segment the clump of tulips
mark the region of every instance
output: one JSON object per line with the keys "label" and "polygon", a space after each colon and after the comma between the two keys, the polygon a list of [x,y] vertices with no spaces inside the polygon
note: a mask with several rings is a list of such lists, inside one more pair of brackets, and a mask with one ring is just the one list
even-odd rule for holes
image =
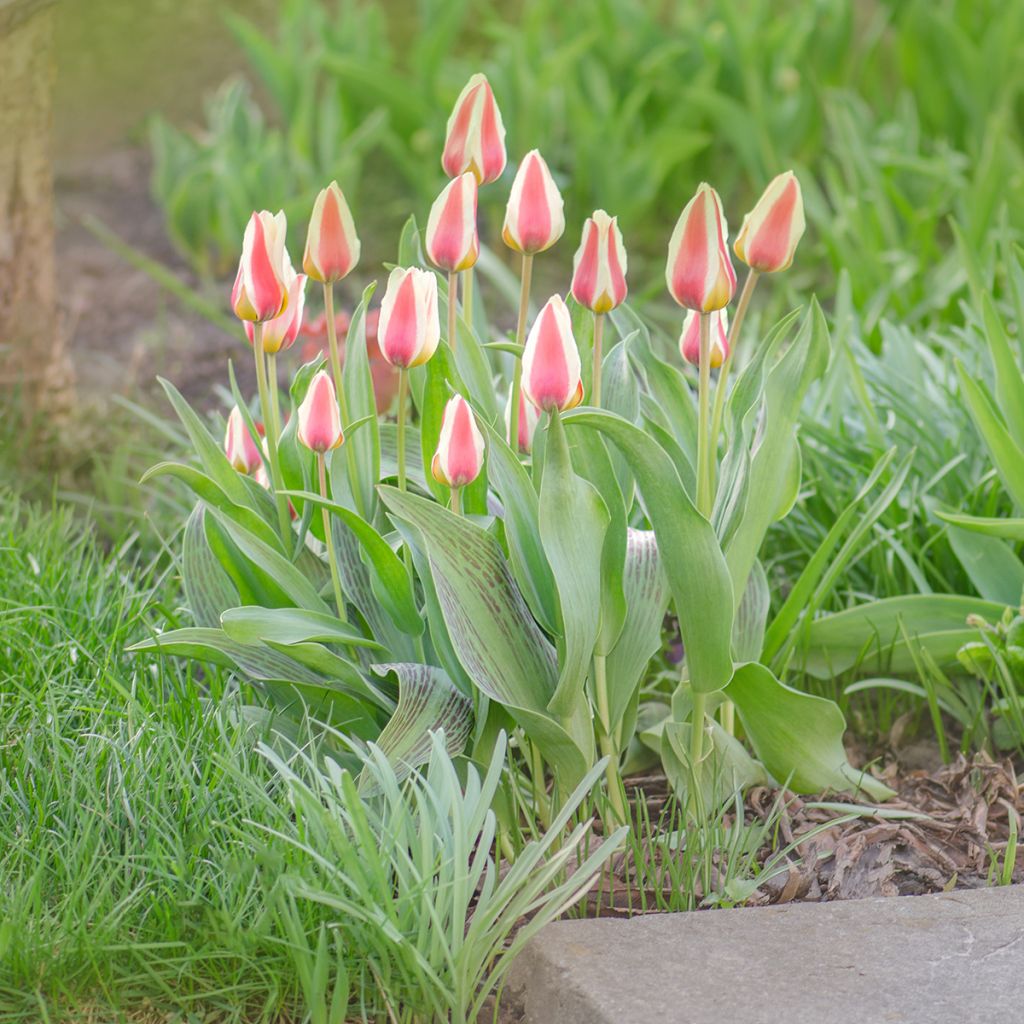
{"label": "clump of tulips", "polygon": [[[507,203],[501,240],[519,257],[520,294],[514,339],[494,339],[473,314],[474,270],[480,251],[476,209],[506,170],[505,130],[491,86],[479,73],[468,81],[451,114],[441,165],[451,179],[432,206],[422,234],[411,220],[380,304],[376,344],[399,378],[394,420],[377,415],[366,349],[365,316],[373,285],[352,317],[342,362],[335,330],[334,286],[357,267],[361,245],[343,192],[333,181],[315,200],[300,274],[291,269],[283,214],[254,213],[245,232],[231,303],[254,350],[262,437],[247,400],[238,391],[222,447],[169,384],[165,385],[196,446],[199,466],[160,465],[190,484],[198,500],[184,534],[181,571],[195,626],[163,634],[142,645],[227,664],[256,684],[279,708],[329,721],[354,742],[375,742],[399,769],[423,762],[432,730],[443,730],[450,750],[485,760],[501,729],[514,734],[515,768],[528,779],[542,821],[604,755],[610,817],[628,819],[621,767],[657,759],[696,814],[718,791],[775,777],[798,789],[857,788],[884,797],[884,787],[850,768],[842,748],[843,717],[833,703],[790,689],[760,662],[769,608],[767,582],[756,558],[766,529],[792,505],[800,481],[795,413],[828,356],[827,331],[814,303],[795,331],[795,314],[758,340],[740,337],[757,281],[789,267],[805,227],[799,183],[791,171],[777,176],[744,220],[732,250],[750,268],[731,319],[736,280],[721,199],[703,183],[682,211],[668,244],[668,293],[686,312],[678,342],[653,336],[627,305],[627,251],[615,217],[599,209],[583,224],[567,298],[552,294],[531,319],[534,259],[556,245],[565,230],[562,196],[544,157],[533,149],[518,164]],[[276,359],[298,336],[308,281],[321,284],[329,353],[302,367],[282,397]],[[684,642],[680,679],[640,698],[670,602]],[[695,398],[684,363],[698,369]]]}

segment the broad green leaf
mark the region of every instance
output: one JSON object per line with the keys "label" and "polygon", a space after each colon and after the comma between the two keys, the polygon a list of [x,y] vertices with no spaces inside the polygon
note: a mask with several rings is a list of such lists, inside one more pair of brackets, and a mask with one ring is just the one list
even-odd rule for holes
{"label": "broad green leaf", "polygon": [[1024,541],[1024,518],[977,517],[943,510],[936,510],[937,517],[959,528],[1013,541]]}
{"label": "broad green leaf", "polygon": [[770,589],[764,570],[759,560],[755,561],[748,578],[744,594],[737,609],[733,625],[733,657],[736,662],[755,661],[760,658],[764,642],[766,621],[770,606]]}
{"label": "broad green leaf", "polygon": [[365,637],[354,627],[329,614],[308,611],[298,608],[267,609],[253,606],[227,608],[220,617],[220,624],[229,637],[241,643],[272,642],[284,645],[312,642],[334,643],[339,645],[360,646],[380,649],[381,645],[374,640]]}
{"label": "broad green leaf", "polygon": [[528,472],[500,435],[485,422],[480,426],[486,437],[490,481],[503,503],[502,517],[513,575],[535,618],[548,633],[555,633],[556,614],[554,581],[541,541],[538,525],[538,497]]}
{"label": "broad green leaf", "polygon": [[1024,592],[1024,565],[1009,544],[1004,540],[978,532],[951,526],[948,532],[948,538],[955,555],[962,565],[974,587],[984,599],[1008,605],[1019,606]]}
{"label": "broad green leaf", "polygon": [[423,622],[414,596],[411,579],[402,561],[388,543],[366,522],[350,509],[310,492],[298,492],[299,496],[312,504],[327,508],[332,515],[342,520],[359,542],[371,572],[370,583],[377,598],[387,611],[398,628],[414,636],[423,632]]}
{"label": "broad green leaf", "polygon": [[[443,669],[434,666],[406,663],[388,663],[374,666],[374,671],[383,676],[393,672],[398,678],[399,698],[397,708],[375,742],[394,768],[397,781],[404,780],[413,769],[429,761],[432,747],[431,732],[443,729],[446,751],[454,758],[461,753],[472,730],[473,716],[473,702],[459,692]],[[359,787],[364,796],[374,795],[378,790],[373,781],[373,776],[364,772],[359,778]]]}
{"label": "broad green leaf", "polygon": [[424,541],[428,564],[447,631],[461,665],[477,687],[491,699],[506,706],[563,780],[578,780],[593,761],[593,732],[587,709],[577,710],[570,719],[558,721],[546,709],[559,680],[556,652],[535,623],[511,575],[497,541],[473,523],[427,500],[382,484],[378,491],[389,512],[419,532]]}
{"label": "broad green leaf", "polygon": [[815,620],[808,629],[804,657],[797,660],[801,669],[818,678],[830,678],[858,665],[868,673],[883,667],[892,672],[913,672],[916,664],[902,636],[903,630],[923,646],[939,664],[955,664],[958,647],[976,638],[976,630],[966,625],[967,615],[977,615],[990,621],[997,621],[1005,609],[1003,604],[965,596],[928,594],[889,598],[870,602]]}
{"label": "broad green leaf", "polygon": [[275,581],[294,603],[311,611],[329,612],[328,606],[320,597],[316,589],[296,566],[261,539],[215,509],[210,509],[209,513],[227,534],[238,548],[247,558]]}
{"label": "broad green leaf", "polygon": [[539,527],[541,540],[551,568],[559,600],[560,641],[559,646],[559,682],[547,708],[558,717],[569,714],[582,698],[601,623],[602,553],[609,520],[609,513],[597,490],[574,472],[564,428],[556,411],[549,417],[547,428],[546,464],[539,500]]}
{"label": "broad green leaf", "polygon": [[589,426],[604,433],[628,457],[657,539],[657,544],[673,594],[686,653],[688,671],[693,686],[704,692],[712,692],[725,686],[732,674],[731,638],[734,603],[728,569],[710,523],[698,513],[682,485],[669,457],[644,431],[609,412],[582,410],[566,415],[565,424]]}
{"label": "broad green leaf", "polygon": [[[380,444],[375,395],[367,348],[365,324],[366,311],[377,284],[373,282],[364,289],[360,303],[352,317],[346,339],[342,383],[345,393],[350,421],[355,421],[365,417],[371,418],[365,428],[353,434],[343,447],[345,458],[332,459],[332,483],[339,475],[346,478],[353,466],[357,477],[349,482],[349,490],[354,496],[356,509],[368,520],[372,521],[376,498],[374,489],[380,478],[381,468]],[[346,490],[340,487],[336,493],[332,487],[332,493],[343,494]]]}
{"label": "broad green leaf", "polygon": [[182,546],[182,579],[186,600],[196,626],[215,628],[219,625],[222,611],[238,604],[239,597],[238,592],[211,549],[206,537],[204,522],[205,508],[202,502],[198,502],[186,522]]}
{"label": "broad green leaf", "polygon": [[833,701],[801,692],[784,685],[763,665],[749,663],[738,667],[724,694],[734,702],[745,732],[759,758],[773,778],[799,793],[815,793],[825,789],[866,793],[872,800],[885,800],[895,795],[887,786],[849,765],[842,741],[846,726],[842,712]]}

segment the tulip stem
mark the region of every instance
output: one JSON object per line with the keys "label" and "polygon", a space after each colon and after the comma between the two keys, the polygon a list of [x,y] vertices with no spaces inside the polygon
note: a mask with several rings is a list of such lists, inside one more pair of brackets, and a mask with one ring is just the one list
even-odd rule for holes
{"label": "tulip stem", "polygon": [[711,479],[709,465],[711,460],[710,441],[710,412],[709,403],[710,381],[710,313],[701,311],[699,315],[699,350],[698,435],[697,500],[697,511],[706,518],[711,519],[712,503],[710,488]]}
{"label": "tulip stem", "polygon": [[[343,622],[347,622],[347,616],[331,526],[330,514],[326,506],[322,506],[322,513],[326,550],[330,568],[338,618]],[[318,460],[319,488],[320,495],[324,500],[328,499],[326,473],[326,454],[320,451],[317,456]]]}
{"label": "tulip stem", "polygon": [[461,489],[452,487],[451,490],[451,511],[457,515],[462,515]]}
{"label": "tulip stem", "polygon": [[[346,395],[343,384],[334,305],[334,282],[323,282],[325,315],[329,347],[329,356],[333,380],[340,413],[343,432],[348,430],[350,422]],[[362,506],[362,494],[356,486],[357,475],[356,450],[349,444],[345,449],[351,493],[358,512],[365,517],[365,510]]]}
{"label": "tulip stem", "polygon": [[448,341],[450,349],[454,354],[457,344],[457,273],[449,270],[448,277]]}
{"label": "tulip stem", "polygon": [[[736,310],[727,335],[727,352],[717,380],[712,420],[710,449],[713,453],[717,451],[718,441],[723,419],[728,380],[736,345],[759,275],[758,271],[751,268],[746,279],[738,301]],[[716,465],[712,458],[711,473],[712,490],[716,485]]]}
{"label": "tulip stem", "polygon": [[408,369],[399,367],[399,375],[397,418],[397,481],[399,490],[406,491],[406,455],[405,444],[406,420],[408,400]]}
{"label": "tulip stem", "polygon": [[508,442],[514,453],[519,451],[518,446],[522,365],[521,351],[525,343],[526,329],[526,321],[528,313],[533,255],[524,252],[522,264],[520,302],[518,313],[516,341],[520,351],[516,356],[514,364],[509,421]]}
{"label": "tulip stem", "polygon": [[461,272],[462,282],[462,300],[463,316],[472,331],[472,309],[473,297],[474,269],[472,266]]}
{"label": "tulip stem", "polygon": [[598,722],[598,736],[601,753],[607,760],[605,771],[609,801],[616,825],[627,824],[629,819],[623,786],[619,768],[619,751],[615,741],[610,716],[607,676],[606,656],[594,654],[594,683]]}
{"label": "tulip stem", "polygon": [[603,360],[602,351],[603,335],[605,314],[594,312],[593,354],[593,366],[591,404],[595,407],[601,407],[602,362]]}
{"label": "tulip stem", "polygon": [[[262,340],[263,332],[263,324],[258,322],[254,324],[253,345],[261,410],[265,427],[267,442],[267,453],[270,466],[270,476],[273,489],[281,536],[286,555],[291,556],[291,524],[287,499],[282,493],[284,486],[279,462],[278,447],[279,436],[275,426],[273,407],[268,384],[268,375]],[[274,387],[278,384],[275,378]]]}

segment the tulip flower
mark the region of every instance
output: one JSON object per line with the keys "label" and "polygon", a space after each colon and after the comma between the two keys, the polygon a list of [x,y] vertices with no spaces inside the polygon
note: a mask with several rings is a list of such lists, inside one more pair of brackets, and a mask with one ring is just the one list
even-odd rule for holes
{"label": "tulip flower", "polygon": [[436,277],[432,272],[416,268],[395,268],[390,275],[381,305],[378,329],[378,341],[382,355],[387,362],[403,370],[426,363],[436,351],[440,336]]}
{"label": "tulip flower", "polygon": [[[521,391],[519,399],[518,440],[518,450],[522,455],[531,453],[533,439],[540,417],[539,411],[532,403],[528,402]],[[511,428],[511,419],[512,397],[510,392],[504,411],[504,419],[507,436],[511,436],[509,432]]]}
{"label": "tulip flower", "polygon": [[[279,316],[262,324],[262,348],[264,353],[276,355],[280,351],[290,348],[294,343],[302,326],[307,278],[305,274],[294,274],[288,292],[288,302],[284,311]],[[250,321],[244,321],[244,328],[250,344],[255,344],[256,325]]]}
{"label": "tulip flower", "polygon": [[524,350],[522,362],[522,391],[538,410],[547,411],[557,409],[563,411],[574,407],[582,401],[583,393],[580,358],[573,334],[569,311],[560,296],[554,295],[548,300],[531,328]]}
{"label": "tulip flower", "polygon": [[[344,439],[338,404],[332,378],[321,369],[313,377],[297,413],[298,420],[297,437],[301,443],[316,453],[320,496],[326,501],[328,497],[326,469],[326,453],[342,445]],[[345,605],[335,550],[328,507],[324,504],[321,509],[324,535],[338,615],[342,622],[346,620]]]}
{"label": "tulip flower", "polygon": [[805,221],[801,189],[798,180],[791,170],[774,177],[754,207],[746,216],[734,244],[735,254],[754,271],[770,273],[785,270],[791,265],[797,245],[805,230]]}
{"label": "tulip flower", "polygon": [[238,319],[260,323],[276,318],[285,310],[294,273],[285,247],[286,219],[283,211],[273,215],[266,210],[252,213],[244,233],[242,254],[231,297],[232,306]]}
{"label": "tulip flower", "polygon": [[513,183],[506,210],[502,238],[509,247],[523,254],[532,255],[550,248],[561,236],[565,228],[562,197],[542,156],[536,149],[528,153],[521,162]]}
{"label": "tulip flower", "polygon": [[459,489],[473,482],[480,474],[483,464],[485,443],[469,405],[461,395],[455,395],[446,404],[437,448],[431,464],[431,471],[436,480],[452,489],[453,511],[459,512]]}
{"label": "tulip flower", "polygon": [[[729,355],[728,328],[728,315],[725,309],[709,314],[710,324],[710,368],[719,368]],[[694,366],[699,366],[700,342],[700,314],[692,310],[686,315],[679,343],[680,352],[684,360]]]}
{"label": "tulip flower", "polygon": [[669,243],[666,279],[670,293],[679,305],[702,312],[708,312],[725,307],[730,301],[735,290],[736,278],[727,247],[727,227],[717,192],[703,182],[680,216]]}
{"label": "tulip flower", "polygon": [[571,292],[578,303],[598,314],[607,313],[622,303],[627,295],[626,277],[627,257],[616,218],[610,216],[603,210],[597,210],[584,224],[581,243],[575,255]]}
{"label": "tulip flower", "polygon": [[346,277],[357,264],[360,254],[360,243],[348,205],[342,192],[336,181],[332,181],[329,186],[321,191],[315,201],[309,225],[303,263],[303,268],[311,280],[326,284],[335,282]]}
{"label": "tulip flower", "polygon": [[604,315],[622,303],[627,295],[626,277],[627,259],[617,221],[602,210],[598,210],[585,222],[580,246],[575,255],[571,291],[575,300],[592,311],[594,318],[593,346],[592,403],[600,406],[602,366],[602,346]]}
{"label": "tulip flower", "polygon": [[341,445],[344,439],[333,382],[328,374],[322,370],[314,375],[297,413],[298,418],[297,435],[302,444],[320,455]]}
{"label": "tulip flower", "polygon": [[236,404],[228,415],[224,443],[224,452],[235,471],[247,475],[258,472],[264,466],[261,454],[249,431],[240,409]]}
{"label": "tulip flower", "polygon": [[477,228],[477,181],[472,173],[466,172],[449,183],[434,202],[428,220],[425,240],[427,255],[434,264],[447,272],[448,284],[448,342],[453,351],[456,346],[457,276],[460,272],[467,271],[476,263],[479,253],[479,242]]}
{"label": "tulip flower", "polygon": [[480,185],[493,182],[502,174],[506,163],[505,130],[490,84],[483,73],[476,73],[471,77],[459,96],[447,123],[446,140],[442,157],[442,168],[451,179],[470,171]]}
{"label": "tulip flower", "polygon": [[436,266],[450,273],[461,271],[474,265],[479,255],[479,243],[477,229],[477,182],[472,173],[467,172],[453,179],[443,190],[432,205],[427,224],[425,243],[427,255]]}

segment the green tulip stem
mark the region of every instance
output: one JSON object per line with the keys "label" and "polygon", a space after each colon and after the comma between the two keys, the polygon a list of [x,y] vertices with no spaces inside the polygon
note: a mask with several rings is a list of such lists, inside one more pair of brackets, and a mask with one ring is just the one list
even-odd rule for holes
{"label": "green tulip stem", "polygon": [[625,795],[619,768],[619,750],[614,738],[614,731],[611,723],[608,691],[606,657],[595,653],[593,662],[594,674],[594,685],[597,708],[599,745],[603,757],[607,758],[605,771],[609,801],[614,819],[611,824],[620,825],[629,823],[629,818]]}
{"label": "green tulip stem", "polygon": [[462,515],[462,509],[461,492],[460,488],[454,487],[451,490],[451,511],[457,515]]}
{"label": "green tulip stem", "polygon": [[[322,514],[325,542],[337,610],[337,616],[343,622],[347,622],[347,617],[340,575],[331,526],[330,514],[327,506],[322,506]],[[320,495],[324,500],[328,499],[326,471],[326,454],[320,451],[317,455],[318,467],[319,489]]]}
{"label": "green tulip stem", "polygon": [[[723,419],[728,380],[739,334],[745,319],[749,304],[759,277],[758,271],[750,269],[739,298],[735,314],[732,319],[727,337],[728,352],[725,358],[717,380],[711,430],[711,452],[716,452]],[[711,484],[713,490],[716,484],[716,463],[712,457],[711,472]]]}
{"label": "green tulip stem", "polygon": [[602,349],[605,314],[599,313],[594,313],[593,358],[592,392],[590,404],[595,407],[601,407],[602,362]]}
{"label": "green tulip stem", "polygon": [[458,275],[456,271],[448,271],[448,344],[453,354],[456,350],[457,342],[457,309]]}
{"label": "green tulip stem", "polygon": [[[262,340],[263,332],[263,324],[258,322],[254,324],[253,346],[261,411],[267,439],[267,454],[270,465],[270,478],[273,490],[278,517],[280,533],[286,554],[291,555],[292,529],[287,499],[283,494],[284,485],[280,467],[278,449],[279,435],[275,425],[273,401],[268,383],[268,374]],[[276,377],[272,387],[277,388]]]}
{"label": "green tulip stem", "polygon": [[[524,253],[522,261],[521,288],[517,325],[516,342],[521,352],[525,342],[533,258],[532,254]],[[519,417],[522,365],[521,353],[515,356],[513,375],[509,424],[508,443],[513,452],[518,453]]]}
{"label": "green tulip stem", "polygon": [[[397,420],[397,482],[399,490],[404,492],[406,489],[406,423],[409,392],[408,368],[399,367],[399,374]],[[412,556],[408,545],[404,545],[404,561],[407,570],[412,577]]]}

